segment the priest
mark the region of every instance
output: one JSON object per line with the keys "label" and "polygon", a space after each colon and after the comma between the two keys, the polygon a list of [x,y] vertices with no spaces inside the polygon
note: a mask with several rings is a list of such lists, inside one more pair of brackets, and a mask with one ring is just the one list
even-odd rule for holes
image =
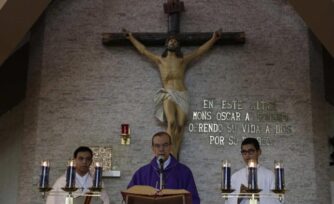
{"label": "priest", "polygon": [[135,185],[146,185],[154,187],[160,190],[164,188],[169,189],[184,189],[190,192],[192,197],[192,204],[200,204],[200,199],[197,190],[193,175],[190,169],[185,165],[177,161],[171,153],[171,136],[166,132],[159,132],[154,134],[152,138],[152,150],[155,156],[149,164],[145,165],[137,170],[133,176],[132,179],[128,185],[128,189],[129,188]]}

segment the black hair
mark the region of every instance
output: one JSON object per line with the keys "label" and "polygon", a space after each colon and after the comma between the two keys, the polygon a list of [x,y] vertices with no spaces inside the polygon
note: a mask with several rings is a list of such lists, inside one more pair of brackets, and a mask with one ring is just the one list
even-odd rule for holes
{"label": "black hair", "polygon": [[73,156],[75,158],[76,158],[79,152],[89,152],[93,158],[93,152],[89,147],[85,146],[81,146],[79,147],[74,151]]}
{"label": "black hair", "polygon": [[260,150],[260,146],[258,140],[255,138],[247,138],[242,141],[241,147],[241,149],[243,145],[245,145],[250,144],[254,146],[256,150]]}

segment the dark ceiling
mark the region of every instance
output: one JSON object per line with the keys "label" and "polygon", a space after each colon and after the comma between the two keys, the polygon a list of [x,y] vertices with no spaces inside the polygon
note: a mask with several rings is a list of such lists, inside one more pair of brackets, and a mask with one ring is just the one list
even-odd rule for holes
{"label": "dark ceiling", "polygon": [[0,115],[1,115],[14,107],[22,101],[25,97],[26,86],[28,65],[29,53],[29,44],[27,43],[10,56],[4,63],[0,68]]}

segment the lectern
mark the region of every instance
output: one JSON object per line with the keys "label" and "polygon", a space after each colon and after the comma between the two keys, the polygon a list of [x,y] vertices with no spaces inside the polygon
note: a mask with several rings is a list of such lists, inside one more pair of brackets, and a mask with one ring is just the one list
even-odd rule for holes
{"label": "lectern", "polygon": [[141,186],[137,185],[139,186],[134,186],[126,190],[121,192],[124,200],[126,204],[181,204],[192,204],[191,195],[191,193],[185,190],[181,189],[169,189],[157,190],[150,186]]}

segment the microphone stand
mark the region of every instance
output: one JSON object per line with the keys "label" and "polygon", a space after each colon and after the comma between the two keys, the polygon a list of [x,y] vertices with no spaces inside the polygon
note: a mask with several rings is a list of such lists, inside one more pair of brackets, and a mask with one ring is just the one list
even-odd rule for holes
{"label": "microphone stand", "polygon": [[160,166],[159,172],[160,182],[159,188],[160,190],[164,189],[165,185],[164,180],[164,173],[163,164],[165,162],[161,159],[159,160]]}

